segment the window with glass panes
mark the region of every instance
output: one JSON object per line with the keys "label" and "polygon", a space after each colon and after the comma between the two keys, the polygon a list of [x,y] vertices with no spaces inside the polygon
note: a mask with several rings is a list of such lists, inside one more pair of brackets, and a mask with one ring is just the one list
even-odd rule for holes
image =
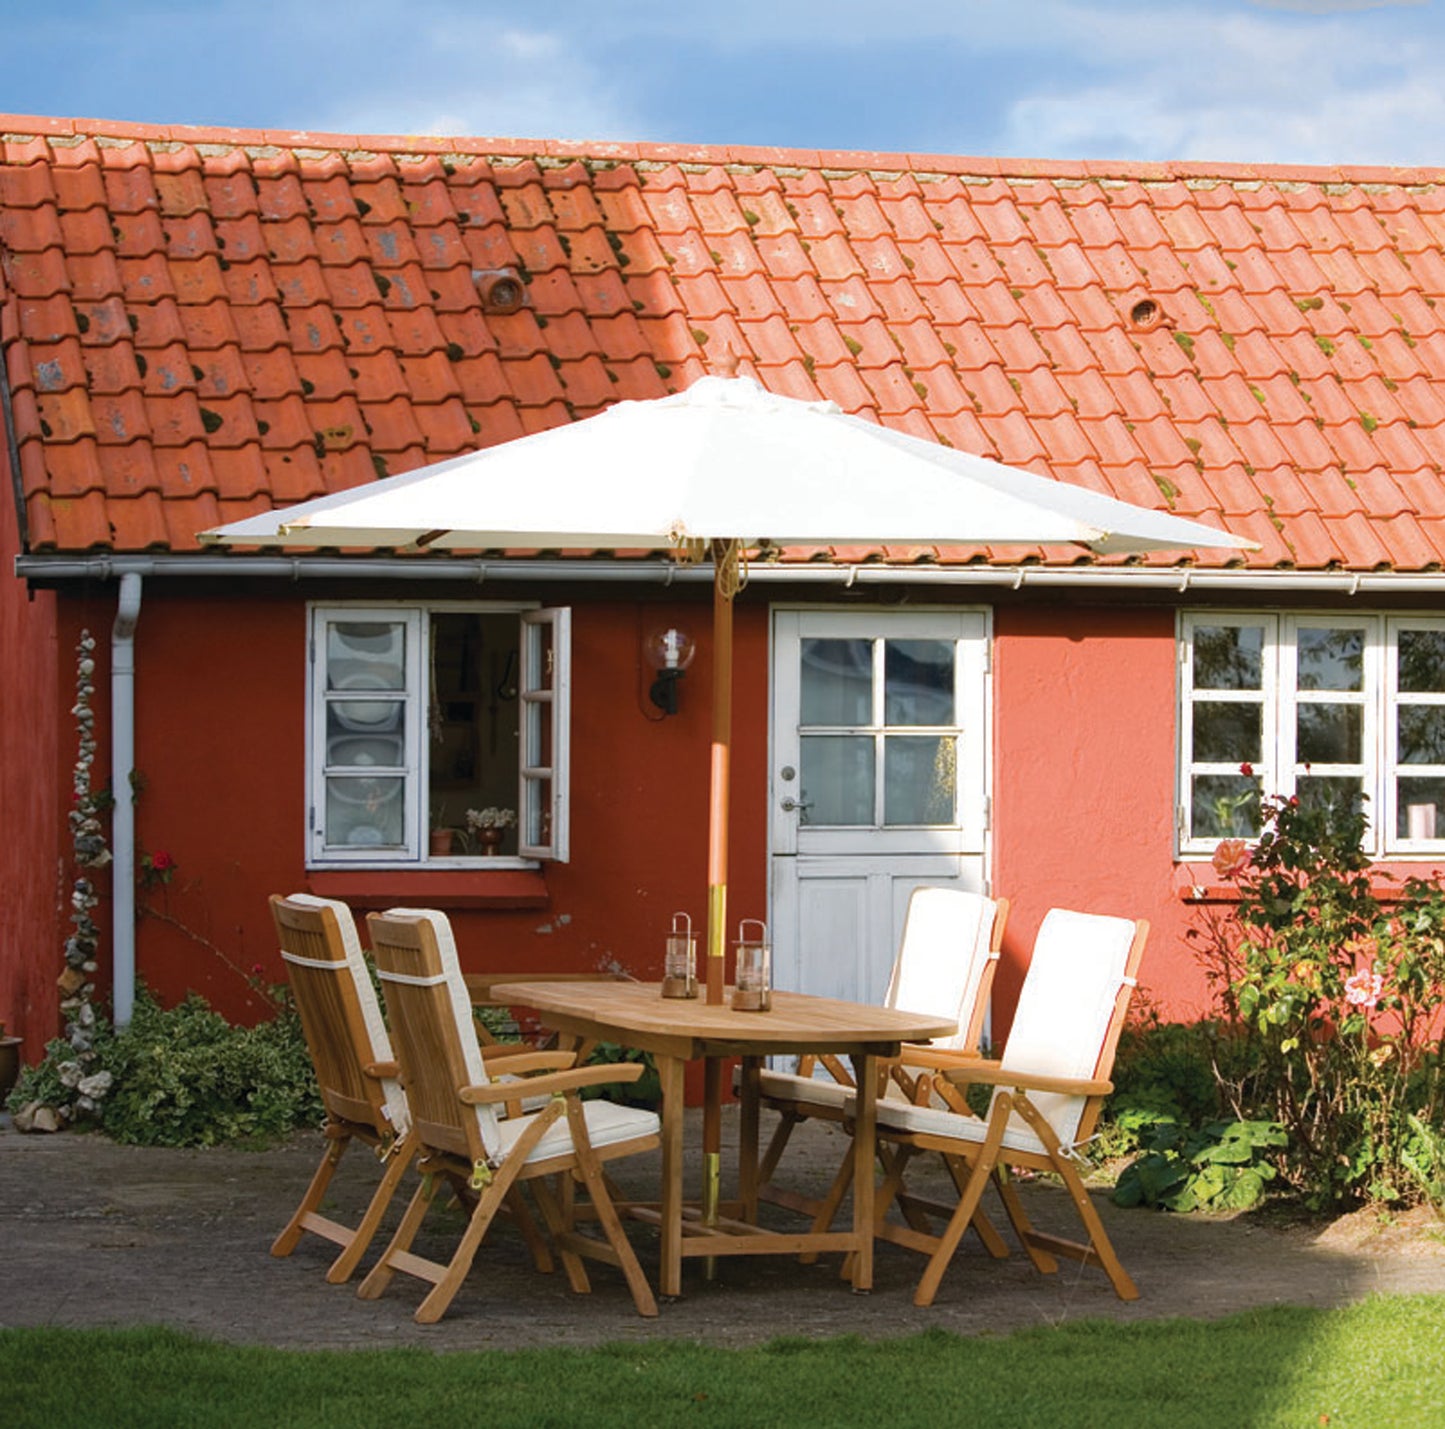
{"label": "window with glass panes", "polygon": [[567,855],[568,612],[489,605],[387,605],[359,603],[311,608],[308,767],[308,860],[314,865],[413,865],[513,857],[565,859]]}
{"label": "window with glass panes", "polygon": [[801,751],[802,823],[807,826],[866,827],[947,826],[957,822],[957,756],[959,736],[955,640],[923,639],[805,638],[801,645]]}
{"label": "window with glass panes", "polygon": [[1276,794],[1359,809],[1367,815],[1369,851],[1376,854],[1438,853],[1445,840],[1445,622],[1424,617],[1374,615],[1193,613],[1181,617],[1181,755],[1180,841],[1182,852],[1208,851],[1222,837],[1250,837],[1258,832],[1260,795]]}

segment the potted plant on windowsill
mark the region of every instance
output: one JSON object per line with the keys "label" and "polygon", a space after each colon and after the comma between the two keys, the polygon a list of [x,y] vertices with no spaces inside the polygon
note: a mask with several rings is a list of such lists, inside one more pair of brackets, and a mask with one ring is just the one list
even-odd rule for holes
{"label": "potted plant on windowsill", "polygon": [[496,854],[503,840],[505,829],[516,827],[517,817],[515,811],[509,808],[488,807],[483,809],[467,809],[466,817],[468,839],[486,855],[491,856]]}
{"label": "potted plant on windowsill", "polygon": [[449,856],[453,853],[456,836],[462,832],[446,823],[446,809],[441,806],[432,807],[430,830],[430,852],[432,856]]}

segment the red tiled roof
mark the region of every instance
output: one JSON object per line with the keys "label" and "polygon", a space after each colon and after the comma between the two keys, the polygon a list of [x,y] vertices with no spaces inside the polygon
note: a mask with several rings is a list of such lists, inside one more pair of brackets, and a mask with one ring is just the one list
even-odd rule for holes
{"label": "red tiled roof", "polygon": [[[12,400],[32,552],[195,550],[195,530],[587,416],[622,398],[653,398],[684,387],[729,347],[764,384],[1087,487],[1219,523],[1262,544],[1244,565],[1430,570],[1445,564],[1445,307],[1445,171],[1048,162],[762,149],[287,134],[10,117],[0,125],[0,336]],[[520,280],[527,302],[514,313],[485,308],[477,285],[503,269]],[[923,546],[834,554],[906,562],[985,559]],[[1078,560],[1078,553],[1010,550],[986,558]]]}

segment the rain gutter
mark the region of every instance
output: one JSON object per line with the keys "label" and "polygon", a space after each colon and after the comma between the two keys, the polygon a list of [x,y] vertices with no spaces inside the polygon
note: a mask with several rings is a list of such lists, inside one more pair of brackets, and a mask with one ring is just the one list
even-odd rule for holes
{"label": "rain gutter", "polygon": [[[667,560],[633,560],[375,557],[188,555],[124,556],[120,555],[72,556],[23,555],[16,558],[15,574],[32,582],[145,578],[354,579],[429,582],[546,582],[675,584],[712,581],[711,563],[686,565]],[[965,566],[862,564],[790,564],[755,562],[748,567],[749,583],[858,587],[863,586],[998,587],[1016,590],[1042,588],[1099,588],[1165,591],[1179,594],[1210,591],[1317,592],[1349,596],[1398,593],[1445,594],[1445,572],[1428,573],[1254,570],[1240,568],[1136,567]]]}
{"label": "rain gutter", "polygon": [[129,1026],[134,1008],[136,932],[135,883],[136,852],[134,800],[131,796],[134,765],[135,705],[134,636],[142,600],[142,577],[138,572],[127,570],[119,575],[120,587],[111,645],[111,786],[114,796],[112,816],[113,896],[113,1014],[116,1027]]}

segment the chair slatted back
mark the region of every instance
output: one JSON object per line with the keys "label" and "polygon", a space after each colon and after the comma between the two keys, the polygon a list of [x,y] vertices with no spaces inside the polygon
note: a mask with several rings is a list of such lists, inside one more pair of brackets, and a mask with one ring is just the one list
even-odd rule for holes
{"label": "chair slatted back", "polygon": [[365,1075],[364,1066],[391,1061],[391,1048],[359,946],[350,912],[345,905],[303,894],[285,898],[273,894],[269,901],[283,959],[326,1111],[337,1120],[374,1130],[379,1136],[406,1132],[406,1100],[397,1081]]}
{"label": "chair slatted back", "polygon": [[484,1085],[488,1079],[473,1020],[470,998],[460,970],[450,925],[444,914],[430,910],[397,908],[367,915],[372,947],[390,1018],[393,1041],[402,1071],[413,1124],[424,1146],[463,1157],[471,1163],[497,1162],[501,1142],[494,1108],[467,1106],[458,1099],[458,1090],[467,1085]]}
{"label": "chair slatted back", "polygon": [[967,1051],[977,1051],[1008,908],[1007,902],[963,889],[925,886],[912,890],[899,950],[884,1005],[908,1011],[952,1016],[960,1023],[957,1034],[935,1040],[934,1046]]}
{"label": "chair slatted back", "polygon": [[[1047,913],[1039,931],[1001,1063],[1003,1070],[1085,1079],[1108,1079],[1148,933],[1148,922],[1052,909]],[[1103,1098],[1031,1092],[1030,1097],[1066,1148],[1091,1135]],[[1010,1127],[1032,1141],[1032,1135],[1016,1116]]]}

